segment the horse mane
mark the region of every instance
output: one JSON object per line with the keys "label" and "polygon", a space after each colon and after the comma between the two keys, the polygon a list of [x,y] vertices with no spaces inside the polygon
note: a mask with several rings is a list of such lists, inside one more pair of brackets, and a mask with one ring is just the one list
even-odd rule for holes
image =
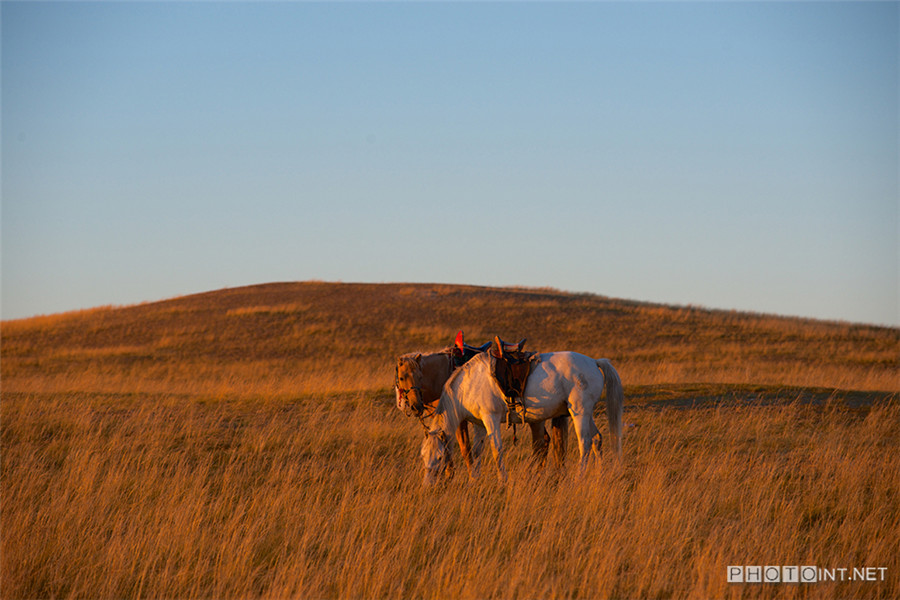
{"label": "horse mane", "polygon": [[[464,372],[479,360],[484,361],[488,353],[482,353],[477,355],[461,366],[453,371],[444,385],[444,389],[451,389],[455,392],[456,381],[463,376]],[[437,406],[436,412],[440,414],[444,412],[443,401],[443,392]]]}
{"label": "horse mane", "polygon": [[402,359],[405,360],[414,360],[416,356],[422,356],[440,354],[451,354],[455,350],[455,346],[449,346],[440,350],[434,351],[416,351],[403,354],[398,357],[398,360]]}
{"label": "horse mane", "polygon": [[453,385],[456,380],[460,377],[463,371],[469,363],[473,362],[471,360],[464,364],[460,367],[456,369],[451,373],[444,386],[445,387]]}
{"label": "horse mane", "polygon": [[402,362],[410,363],[413,365],[414,375],[421,378],[423,374],[422,373],[420,364],[418,358],[426,356],[432,356],[440,354],[452,354],[455,348],[454,346],[448,346],[441,350],[437,351],[428,351],[430,352],[421,351],[406,353],[398,357],[398,365]]}

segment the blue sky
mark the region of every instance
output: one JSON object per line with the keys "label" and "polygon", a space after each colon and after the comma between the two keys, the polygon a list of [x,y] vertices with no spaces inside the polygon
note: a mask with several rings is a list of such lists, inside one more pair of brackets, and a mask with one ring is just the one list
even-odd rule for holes
{"label": "blue sky", "polygon": [[111,304],[127,304],[240,285],[312,279],[381,282],[405,281],[540,286],[641,300],[898,325],[898,40],[900,4],[891,2],[833,3],[246,3],[2,2],[2,316],[6,319]]}

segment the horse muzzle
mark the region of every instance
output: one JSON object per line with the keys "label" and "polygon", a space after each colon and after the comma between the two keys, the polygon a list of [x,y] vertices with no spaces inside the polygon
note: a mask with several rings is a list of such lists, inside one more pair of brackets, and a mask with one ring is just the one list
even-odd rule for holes
{"label": "horse muzzle", "polygon": [[424,412],[424,405],[422,401],[420,390],[416,387],[405,390],[396,387],[395,391],[397,402],[397,408],[407,416],[412,416],[421,417]]}
{"label": "horse muzzle", "polygon": [[432,432],[427,432],[421,450],[421,456],[423,461],[424,473],[423,483],[427,486],[450,480],[453,475],[453,466],[449,448],[447,444],[446,437],[442,434],[436,435]]}

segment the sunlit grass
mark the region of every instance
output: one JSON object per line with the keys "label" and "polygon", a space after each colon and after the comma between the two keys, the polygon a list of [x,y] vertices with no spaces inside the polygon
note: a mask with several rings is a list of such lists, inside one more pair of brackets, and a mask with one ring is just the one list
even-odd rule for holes
{"label": "sunlit grass", "polygon": [[[389,407],[389,397],[352,394],[274,402],[182,397],[11,394],[3,400],[3,585],[5,598],[58,597],[500,597],[698,597],[807,595],[811,596],[896,597],[900,514],[900,409],[894,400],[854,411],[839,403],[756,406],[730,403],[707,409],[656,409],[652,401],[626,412],[625,464],[617,465],[609,455],[583,475],[531,469],[524,444],[510,448],[508,485],[497,484],[488,458],[483,477],[473,483],[460,474],[441,489],[423,489],[417,462],[420,428]],[[886,582],[827,583],[801,589],[727,585],[726,566],[734,564],[813,564],[826,567],[884,566],[890,575]]]}
{"label": "sunlit grass", "polygon": [[[163,303],[3,323],[0,430],[0,594],[4,598],[290,598],[854,597],[889,598],[900,596],[900,407],[897,396],[897,330],[648,306],[541,290],[488,290],[447,286],[340,286],[317,283],[233,290]],[[611,358],[627,384],[623,464],[608,455],[579,477],[572,442],[565,472],[532,468],[527,443],[514,446],[505,430],[509,481],[499,485],[489,456],[478,481],[469,481],[462,469],[443,487],[423,489],[418,455],[422,429],[393,408],[391,364],[400,352],[441,347],[461,327],[477,342],[496,332],[508,338],[528,336],[532,349],[574,349]],[[753,586],[726,583],[726,566],[756,564],[888,568],[886,581]]]}

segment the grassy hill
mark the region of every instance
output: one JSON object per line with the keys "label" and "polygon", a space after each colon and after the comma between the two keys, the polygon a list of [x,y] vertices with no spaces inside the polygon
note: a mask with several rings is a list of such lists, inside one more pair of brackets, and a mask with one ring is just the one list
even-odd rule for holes
{"label": "grassy hill", "polygon": [[[131,307],[98,309],[3,323],[0,404],[0,594],[4,598],[686,598],[897,598],[900,594],[900,408],[897,390],[899,330],[646,304],[552,291],[438,285],[285,283],[224,290]],[[625,383],[626,405],[622,462],[607,454],[579,474],[575,444],[570,443],[566,471],[532,463],[528,443],[512,445],[508,429],[502,432],[509,483],[498,484],[490,455],[474,482],[463,473],[436,489],[422,487],[419,455],[423,429],[393,407],[392,371],[395,355],[448,345],[459,328],[475,343],[499,334],[506,339],[528,338],[532,350],[570,349],[613,360]],[[799,584],[733,584],[725,578],[732,565],[817,565],[827,581]],[[856,569],[874,569],[875,579],[850,579]]]}
{"label": "grassy hill", "polygon": [[898,387],[900,329],[866,326],[631,302],[591,295],[542,290],[418,284],[352,284],[307,282],[271,284],[223,290],[123,308],[106,308],[2,323],[2,373],[5,390],[205,393],[284,396],[322,391],[383,390],[391,385],[393,358],[408,351],[439,349],[448,345],[460,328],[473,343],[487,340],[498,334],[505,339],[528,338],[528,348],[544,351],[569,350],[612,359],[627,386],[687,383],[733,383],[896,391]]}

